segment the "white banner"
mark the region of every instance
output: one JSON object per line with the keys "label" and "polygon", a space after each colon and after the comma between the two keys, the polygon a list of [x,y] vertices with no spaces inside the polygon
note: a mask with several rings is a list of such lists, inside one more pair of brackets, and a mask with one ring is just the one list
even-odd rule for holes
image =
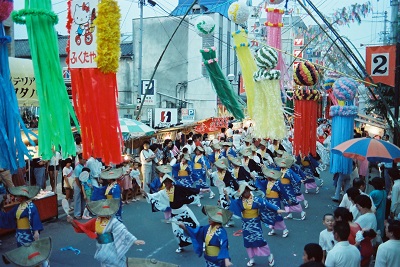
{"label": "white banner", "polygon": [[70,37],[70,55],[69,59],[70,63],[70,68],[97,68],[97,64],[94,60],[97,54],[96,33],[97,31],[93,21],[96,19],[96,12],[98,0],[73,0],[71,7],[71,16],[73,19],[71,26]]}

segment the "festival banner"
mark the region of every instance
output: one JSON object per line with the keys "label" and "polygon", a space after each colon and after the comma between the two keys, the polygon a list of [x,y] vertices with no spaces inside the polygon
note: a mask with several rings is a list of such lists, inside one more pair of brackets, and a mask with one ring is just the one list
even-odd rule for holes
{"label": "festival banner", "polygon": [[210,118],[204,121],[200,122],[198,122],[196,127],[194,129],[197,133],[201,133],[201,134],[219,131],[220,129],[228,126],[229,118],[230,117],[218,117],[216,118]]}
{"label": "festival banner", "polygon": [[9,57],[10,72],[11,76],[11,81],[14,86],[15,92],[17,97],[18,105],[21,106],[39,106],[39,103],[36,91],[36,81],[34,75],[33,64],[31,60],[18,58]]}
{"label": "festival banner", "polygon": [[366,67],[367,73],[371,76],[375,83],[382,83],[394,87],[395,85],[395,79],[396,57],[396,45],[389,45],[387,46],[372,46],[366,48]]}

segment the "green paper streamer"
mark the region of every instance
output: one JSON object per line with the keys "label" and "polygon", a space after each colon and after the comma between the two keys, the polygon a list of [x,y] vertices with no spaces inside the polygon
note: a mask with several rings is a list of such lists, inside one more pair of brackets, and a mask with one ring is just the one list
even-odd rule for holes
{"label": "green paper streamer", "polygon": [[25,9],[18,11],[14,11],[12,14],[13,21],[20,24],[26,24],[34,71],[35,76],[40,109],[38,142],[39,146],[39,153],[44,160],[50,160],[53,154],[51,146],[55,146],[56,150],[60,146],[64,158],[70,155],[76,155],[75,145],[70,123],[70,116],[74,121],[76,125],[78,125],[76,117],[69,99],[67,93],[59,60],[59,53],[57,35],[53,25],[58,21],[57,15],[52,12],[52,4],[50,0],[25,0]]}
{"label": "green paper streamer", "polygon": [[210,79],[221,102],[227,109],[236,119],[241,120],[245,117],[243,110],[244,107],[238,102],[238,97],[233,90],[231,85],[224,75],[217,61],[216,56],[216,50],[213,46],[212,48],[207,48],[200,50],[203,58],[203,62],[206,68],[209,75]]}

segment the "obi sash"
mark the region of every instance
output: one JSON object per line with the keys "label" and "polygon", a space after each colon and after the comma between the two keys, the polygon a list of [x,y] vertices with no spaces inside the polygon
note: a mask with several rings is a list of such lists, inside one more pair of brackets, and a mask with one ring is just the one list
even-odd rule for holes
{"label": "obi sash", "polygon": [[25,218],[20,218],[16,220],[17,224],[17,228],[20,229],[30,229],[30,225],[28,217],[23,217]]}
{"label": "obi sash", "polygon": [[205,251],[206,255],[213,257],[219,256],[218,255],[220,251],[220,248],[217,246],[206,245],[205,247]]}
{"label": "obi sash", "polygon": [[106,244],[114,242],[114,238],[112,233],[110,232],[106,232],[108,233],[98,234],[96,239],[99,244]]}
{"label": "obi sash", "polygon": [[242,214],[243,218],[249,219],[258,217],[258,209],[246,209],[242,211]]}
{"label": "obi sash", "polygon": [[187,171],[185,170],[179,170],[178,172],[178,176],[188,176],[189,175]]}
{"label": "obi sash", "polygon": [[286,178],[281,178],[281,183],[284,184],[290,184],[290,182],[291,184],[290,179]]}
{"label": "obi sash", "polygon": [[109,199],[113,199],[113,196],[111,195],[106,195],[106,198]]}
{"label": "obi sash", "polygon": [[272,190],[268,193],[267,191],[266,196],[268,198],[279,198],[279,193],[275,191]]}
{"label": "obi sash", "polygon": [[202,169],[202,165],[199,163],[194,163],[194,169]]}

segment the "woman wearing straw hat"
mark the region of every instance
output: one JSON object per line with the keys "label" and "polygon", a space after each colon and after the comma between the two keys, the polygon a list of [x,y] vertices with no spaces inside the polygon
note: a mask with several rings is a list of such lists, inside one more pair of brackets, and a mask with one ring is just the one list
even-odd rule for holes
{"label": "woman wearing straw hat", "polygon": [[116,218],[122,222],[122,209],[121,192],[121,188],[117,181],[123,174],[123,170],[122,168],[118,168],[116,169],[112,169],[108,171],[103,172],[100,174],[100,178],[107,181],[108,183],[107,187],[106,187],[104,195],[106,199],[118,199],[121,203],[117,212],[115,215]]}
{"label": "woman wearing straw hat", "polygon": [[120,199],[105,199],[88,203],[87,206],[91,213],[96,214],[98,218],[94,218],[84,224],[83,224],[69,216],[67,217],[67,221],[71,223],[76,233],[85,233],[90,239],[97,239],[96,245],[97,249],[95,253],[94,258],[100,262],[102,267],[127,267],[127,259],[125,255],[133,244],[140,245],[146,244],[143,240],[139,240],[128,231],[124,224],[119,221],[114,215],[118,212],[120,205]]}
{"label": "woman wearing straw hat", "polygon": [[236,157],[237,155],[237,154],[232,147],[232,142],[223,142],[222,145],[221,156],[227,158],[230,156],[232,157]]}
{"label": "woman wearing straw hat", "polygon": [[255,178],[257,176],[262,176],[262,170],[260,165],[255,162],[252,158],[252,152],[251,148],[247,148],[243,150],[242,149],[241,153],[243,157],[242,160],[242,166],[249,171],[253,178],[254,177]]}
{"label": "woman wearing straw hat", "polygon": [[260,147],[257,152],[259,155],[260,153],[261,158],[264,163],[265,166],[267,166],[271,164],[273,164],[273,156],[274,156],[272,152],[267,148],[268,146],[267,140],[263,139],[260,141]]}
{"label": "woman wearing straw hat", "polygon": [[[156,193],[148,194],[144,191],[142,192],[148,201],[152,206],[153,211],[165,210],[167,207],[171,207],[171,222],[180,222],[192,227],[197,227],[199,224],[193,212],[187,205],[192,203],[196,199],[195,197],[201,192],[207,192],[210,190],[208,189],[190,188],[177,185],[174,185],[175,181],[169,174],[165,174],[161,181],[165,186],[165,188]],[[177,248],[175,253],[180,253],[183,251],[183,247],[190,245],[191,241],[190,237],[184,234],[183,230],[178,227],[175,223],[172,223],[172,230],[179,244],[178,250]]]}
{"label": "woman wearing straw hat", "polygon": [[242,218],[243,239],[245,248],[250,259],[246,266],[251,266],[255,265],[254,256],[267,256],[269,266],[274,266],[274,258],[266,241],[263,237],[263,230],[262,230],[260,214],[269,210],[275,211],[280,214],[285,212],[284,210],[280,210],[278,206],[273,205],[257,197],[253,197],[251,191],[256,189],[246,183],[242,183],[237,191],[238,199],[230,199],[230,210],[236,215]]}
{"label": "woman wearing straw hat", "polygon": [[[221,151],[221,146],[219,142],[215,143],[212,143],[211,145],[212,153],[208,154],[208,156],[207,156],[211,166],[212,170],[215,170],[214,163],[219,159],[223,157]],[[210,175],[210,185],[215,187],[212,175]]]}
{"label": "woman wearing straw hat", "polygon": [[193,181],[191,177],[191,173],[193,168],[193,163],[192,163],[189,155],[187,154],[184,154],[180,155],[180,161],[172,166],[172,173],[178,185],[186,186],[187,187],[191,187],[193,183]]}
{"label": "woman wearing straw hat", "polygon": [[240,158],[236,157],[230,157],[229,159],[231,163],[232,167],[231,172],[232,172],[232,176],[236,179],[239,184],[246,182],[252,184],[254,180],[254,179],[251,175],[242,165],[242,161]]}
{"label": "woman wearing straw hat", "polygon": [[205,257],[207,267],[225,267],[232,266],[230,259],[229,253],[228,238],[226,230],[223,227],[233,215],[230,211],[213,206],[204,206],[203,211],[208,217],[209,225],[201,226],[194,228],[185,226],[182,222],[178,225],[188,233],[189,233],[193,242],[193,246],[196,253],[200,258],[203,253],[203,245],[204,247],[204,259]]}
{"label": "woman wearing straw hat", "polygon": [[[165,189],[165,185],[162,183],[164,175],[171,173],[172,169],[173,168],[169,165],[161,165],[156,167],[156,172],[158,173],[158,177],[153,179],[152,183],[150,185],[150,193],[155,193],[160,191],[161,190]],[[158,209],[164,212],[164,218],[168,224],[171,217],[171,209],[169,206],[163,209]]]}
{"label": "woman wearing straw hat", "polygon": [[47,237],[33,242],[7,252],[3,254],[3,260],[6,265],[11,263],[17,266],[28,267],[46,267],[50,266],[48,260],[51,254],[52,246],[51,238]]}
{"label": "woman wearing straw hat", "polygon": [[[257,179],[256,184],[257,188],[264,192],[265,192],[265,198],[269,203],[278,207],[281,207],[281,199],[289,199],[279,180],[283,174],[279,171],[271,168],[263,167],[263,172],[265,179]],[[282,237],[287,237],[289,233],[286,226],[282,216],[273,211],[271,212],[262,213],[264,223],[268,225],[271,230],[268,234],[269,236],[275,235],[275,230],[283,230]]]}
{"label": "woman wearing straw hat", "polygon": [[39,193],[40,189],[38,186],[21,186],[15,187],[8,188],[9,192],[16,197],[20,204],[13,207],[9,212],[0,211],[0,228],[12,229],[16,229],[16,238],[18,247],[31,243],[34,241],[39,239],[39,232],[43,230],[43,228],[37,208],[35,204],[30,200],[33,198]]}
{"label": "woman wearing straw hat", "polygon": [[210,195],[210,199],[214,198],[215,195],[211,190],[209,186],[206,181],[207,175],[206,177],[207,171],[207,170],[211,168],[209,163],[207,157],[204,156],[204,150],[201,146],[197,146],[195,150],[195,155],[192,160],[193,164],[192,178],[195,183],[197,189],[198,188],[204,188],[209,189]]}
{"label": "woman wearing straw hat", "polygon": [[303,210],[301,205],[299,203],[296,196],[296,192],[293,185],[301,183],[301,179],[294,171],[290,169],[294,162],[294,159],[291,157],[283,157],[279,158],[275,158],[275,164],[279,167],[282,174],[280,181],[290,201],[285,201],[285,209],[289,214],[284,219],[292,219],[293,217],[292,212],[296,212],[301,214],[301,220],[304,220],[306,218],[306,214]]}

